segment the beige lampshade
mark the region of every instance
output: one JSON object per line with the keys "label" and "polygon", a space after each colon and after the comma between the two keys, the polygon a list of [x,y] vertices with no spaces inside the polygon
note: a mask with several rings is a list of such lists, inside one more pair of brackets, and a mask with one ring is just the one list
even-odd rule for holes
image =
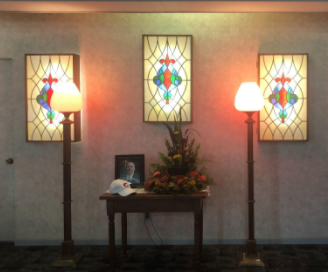
{"label": "beige lampshade", "polygon": [[263,95],[260,89],[256,83],[254,82],[245,82],[247,83],[242,83],[236,95],[235,100],[235,108],[240,111],[247,112],[253,112],[261,110],[264,106],[264,100]]}
{"label": "beige lampshade", "polygon": [[54,92],[51,99],[51,108],[59,112],[77,112],[81,110],[82,108],[82,98],[81,94],[76,86],[73,82],[69,82],[63,83],[64,82],[59,82],[55,84],[54,83],[52,88]]}

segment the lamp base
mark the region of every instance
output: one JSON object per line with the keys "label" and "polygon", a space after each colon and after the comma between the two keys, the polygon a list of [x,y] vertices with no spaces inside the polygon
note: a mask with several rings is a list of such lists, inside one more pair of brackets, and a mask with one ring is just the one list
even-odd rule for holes
{"label": "lamp base", "polygon": [[263,262],[262,262],[260,258],[260,254],[258,252],[257,255],[246,255],[245,251],[243,254],[243,259],[239,264],[239,266],[254,266],[263,267],[265,266]]}
{"label": "lamp base", "polygon": [[58,259],[54,260],[51,264],[52,267],[76,267],[79,262],[81,261],[84,256],[83,254],[78,253],[73,256],[74,257],[69,256],[65,257],[64,256],[60,256]]}

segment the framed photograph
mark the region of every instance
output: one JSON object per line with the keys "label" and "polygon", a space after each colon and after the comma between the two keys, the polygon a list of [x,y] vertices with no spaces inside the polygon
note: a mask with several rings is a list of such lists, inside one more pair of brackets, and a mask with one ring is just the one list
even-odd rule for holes
{"label": "framed photograph", "polygon": [[139,185],[143,184],[144,180],[144,154],[140,154],[142,155],[115,155],[115,179],[120,179],[128,181],[131,187],[135,188]]}

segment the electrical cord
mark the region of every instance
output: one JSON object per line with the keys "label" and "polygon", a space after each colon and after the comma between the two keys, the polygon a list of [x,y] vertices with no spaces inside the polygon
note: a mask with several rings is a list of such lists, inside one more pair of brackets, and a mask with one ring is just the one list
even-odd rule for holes
{"label": "electrical cord", "polygon": [[153,224],[152,219],[151,217],[150,219],[151,223],[153,228],[155,232],[159,238],[161,242],[161,245],[163,245],[163,242],[160,236],[156,230]]}
{"label": "electrical cord", "polygon": [[151,240],[155,246],[157,245],[152,238],[149,231],[147,226],[146,223],[146,219],[144,219],[144,224],[149,236]]}
{"label": "electrical cord", "polygon": [[144,224],[150,238],[154,245],[157,245],[154,240],[153,240],[151,236],[148,228],[146,224],[146,220],[149,220],[150,219],[152,226],[156,234],[160,240],[161,241],[161,245],[163,245],[163,242],[160,236],[156,230],[152,221],[151,217],[148,219],[145,218],[144,220]]}

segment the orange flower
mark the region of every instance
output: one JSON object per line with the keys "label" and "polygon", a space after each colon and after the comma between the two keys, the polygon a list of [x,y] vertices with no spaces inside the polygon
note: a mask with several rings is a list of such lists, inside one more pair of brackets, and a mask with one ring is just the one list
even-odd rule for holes
{"label": "orange flower", "polygon": [[179,184],[183,182],[183,178],[182,180],[181,178],[177,180],[177,184]]}
{"label": "orange flower", "polygon": [[206,177],[207,176],[203,175],[202,174],[201,179],[203,182],[206,182]]}
{"label": "orange flower", "polygon": [[185,148],[184,149],[185,152],[189,152],[189,148],[187,147]]}
{"label": "orange flower", "polygon": [[156,171],[154,174],[154,177],[160,174],[160,171]]}

